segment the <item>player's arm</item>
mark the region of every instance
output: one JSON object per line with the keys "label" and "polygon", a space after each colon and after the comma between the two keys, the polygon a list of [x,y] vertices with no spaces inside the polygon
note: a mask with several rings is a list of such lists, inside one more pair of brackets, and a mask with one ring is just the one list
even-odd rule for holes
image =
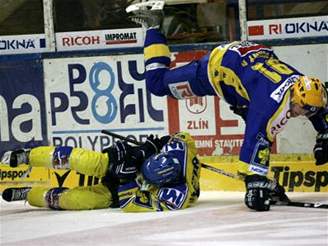
{"label": "player's arm", "polygon": [[160,211],[175,210],[187,207],[189,203],[188,196],[188,188],[186,184],[183,184],[170,187],[165,187],[157,188],[154,186],[148,187],[145,191],[137,181],[134,181],[123,185],[119,187],[119,198],[120,208],[125,212],[149,212]]}
{"label": "player's arm", "polygon": [[171,54],[164,35],[157,29],[147,29],[144,49],[145,67],[145,76],[147,89],[154,94],[158,96],[163,96],[168,95],[178,99],[182,99],[194,96],[215,95],[215,93],[207,78],[207,56],[201,59],[179,67],[174,69],[170,69],[170,58]]}
{"label": "player's arm", "polygon": [[318,133],[316,138],[316,142],[313,150],[317,165],[321,165],[327,163],[328,161],[328,108],[327,108],[320,110],[318,113],[311,117],[309,117],[309,119],[312,123],[312,124]]}
{"label": "player's arm", "polygon": [[151,134],[142,145],[138,146],[132,146],[126,142],[120,141],[115,142],[112,146],[108,148],[103,150],[103,153],[107,153],[109,161],[108,167],[108,171],[110,175],[116,178],[121,179],[125,179],[130,180],[135,178],[138,171],[143,162],[152,155],[158,153],[166,142],[170,139],[170,136],[164,136],[160,138],[155,137]]}

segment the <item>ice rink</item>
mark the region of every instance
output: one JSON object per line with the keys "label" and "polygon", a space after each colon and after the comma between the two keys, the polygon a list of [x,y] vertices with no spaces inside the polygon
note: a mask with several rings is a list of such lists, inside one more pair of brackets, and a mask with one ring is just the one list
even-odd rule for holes
{"label": "ice rink", "polygon": [[[21,202],[7,203],[1,199],[1,245],[20,245],[24,246],[51,245],[121,245],[141,245],[145,246],[152,245],[209,245],[238,246],[243,245],[252,246],[259,245],[263,246],[270,245],[278,246],[291,245],[328,246],[328,209],[304,208],[281,206],[273,206],[270,212],[254,212],[247,209],[243,204],[243,193],[236,192],[232,193],[224,192],[203,192],[198,203],[194,207],[184,210],[172,212],[144,213],[124,213],[117,209],[108,209],[89,211],[57,211],[35,208]],[[328,193],[289,193],[291,199],[297,201],[320,202],[328,203]]]}

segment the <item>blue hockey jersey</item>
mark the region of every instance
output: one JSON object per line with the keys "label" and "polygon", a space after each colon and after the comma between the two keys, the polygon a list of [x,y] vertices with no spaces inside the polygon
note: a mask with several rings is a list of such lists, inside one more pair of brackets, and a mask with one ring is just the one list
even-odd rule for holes
{"label": "blue hockey jersey", "polygon": [[[235,109],[244,109],[244,118],[246,122],[245,137],[240,154],[241,172],[247,173],[256,173],[262,175],[266,175],[268,171],[270,148],[275,136],[283,129],[290,117],[290,88],[302,74],[291,66],[279,60],[270,47],[246,41],[229,43],[218,46],[202,58],[181,67],[170,69],[170,52],[164,36],[156,29],[148,29],[146,37],[144,51],[147,89],[157,96],[169,95],[177,99],[182,99],[195,96],[218,95]],[[323,115],[328,115],[328,109],[320,115],[316,115],[310,118],[316,130],[321,131],[328,128],[328,124]]]}

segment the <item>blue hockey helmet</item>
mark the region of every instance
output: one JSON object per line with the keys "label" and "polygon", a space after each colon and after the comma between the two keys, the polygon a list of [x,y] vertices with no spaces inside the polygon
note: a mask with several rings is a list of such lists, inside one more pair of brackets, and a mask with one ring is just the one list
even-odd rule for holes
{"label": "blue hockey helmet", "polygon": [[141,167],[141,171],[145,180],[149,183],[157,186],[161,186],[167,184],[179,182],[182,177],[182,169],[180,161],[175,157],[166,152],[164,153],[160,153],[156,155],[153,155],[144,162]]}

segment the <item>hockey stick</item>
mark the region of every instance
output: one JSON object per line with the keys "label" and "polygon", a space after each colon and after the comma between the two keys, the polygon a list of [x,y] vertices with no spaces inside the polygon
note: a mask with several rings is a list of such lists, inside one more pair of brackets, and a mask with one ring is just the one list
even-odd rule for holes
{"label": "hockey stick", "polygon": [[289,201],[287,202],[277,202],[276,205],[289,206],[297,207],[314,208],[319,208],[328,209],[328,204],[324,204],[320,202],[311,203],[309,202],[299,202],[293,201]]}
{"label": "hockey stick", "polygon": [[[297,207],[312,208],[319,208],[328,209],[328,204],[324,204],[320,202],[311,203],[309,202],[301,202],[290,201],[286,202],[278,202],[274,205],[289,206]],[[240,175],[238,175],[225,171],[225,170],[214,167],[205,163],[201,163],[201,166],[206,169],[219,174],[232,178],[237,180],[244,181],[244,177]],[[142,145],[142,142],[139,142],[135,140],[112,132],[107,130],[101,130],[102,133],[124,141],[126,141],[136,145]]]}
{"label": "hockey stick", "polygon": [[[328,209],[328,204],[324,204],[320,202],[311,203],[309,202],[303,202],[290,201],[286,202],[278,202],[275,204],[274,205],[299,207],[312,208],[321,208]],[[237,180],[244,181],[244,177],[240,175],[232,174],[234,173],[226,172],[225,170],[219,169],[204,163],[201,163],[201,166],[207,169],[222,175],[232,178]]]}
{"label": "hockey stick", "polygon": [[[244,179],[240,176],[236,175],[232,173],[226,172],[225,170],[217,168],[214,167],[204,163],[201,163],[201,166],[204,168],[222,175],[232,178],[242,180]],[[121,140],[137,145],[142,145],[143,143],[133,139],[117,134],[107,130],[102,130],[101,133],[108,135]]]}
{"label": "hockey stick", "polygon": [[114,138],[116,138],[124,141],[129,142],[136,145],[142,145],[143,143],[133,139],[123,136],[107,130],[101,130],[101,133],[111,136]]}
{"label": "hockey stick", "polygon": [[[303,202],[289,201],[287,202],[278,202],[275,204],[271,204],[274,205],[299,207],[312,208],[321,208],[328,209],[328,204],[324,204],[320,202],[311,203],[309,202]],[[219,169],[204,163],[201,163],[201,166],[207,169],[222,175],[232,178],[237,180],[244,181],[244,177],[240,175],[238,175],[231,173],[224,171],[226,170]]]}
{"label": "hockey stick", "polygon": [[225,170],[214,167],[205,163],[201,163],[201,166],[204,168],[217,173],[234,179],[244,181],[244,178],[242,176],[238,175],[225,171]]}
{"label": "hockey stick", "polygon": [[[277,202],[276,204],[272,204],[272,205],[285,206],[302,207],[307,208],[319,208],[328,209],[328,204],[324,204],[320,202],[311,203],[309,202],[303,202],[290,201],[286,202]],[[240,175],[232,174],[234,173],[226,172],[225,170],[219,169],[204,163],[201,163],[201,166],[207,169],[222,175],[232,178],[237,180],[244,181],[244,177]]]}

